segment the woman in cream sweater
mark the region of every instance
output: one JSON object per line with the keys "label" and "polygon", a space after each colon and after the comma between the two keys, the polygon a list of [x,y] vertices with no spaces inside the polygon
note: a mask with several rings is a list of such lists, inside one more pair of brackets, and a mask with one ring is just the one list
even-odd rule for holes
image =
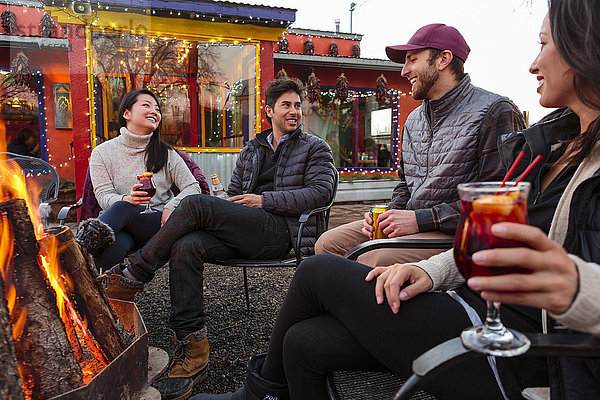
{"label": "woman in cream sweater", "polygon": [[[82,223],[78,237],[94,257],[97,269],[107,269],[118,263],[122,262],[127,253],[142,246],[157,232],[184,197],[201,192],[199,185],[181,157],[160,137],[161,113],[159,102],[155,95],[146,89],[127,93],[121,102],[119,110],[120,135],[96,147],[92,152],[90,159],[90,174],[95,195],[99,204],[103,210],[98,219],[114,231],[114,243],[102,248],[103,240],[92,240],[97,234],[99,225],[97,220],[91,224]],[[153,173],[152,179],[157,193],[151,197],[139,189],[142,185],[137,182],[137,176],[147,171]],[[158,212],[150,214],[140,214],[147,203]],[[175,197],[171,190],[173,184],[181,191]]]}

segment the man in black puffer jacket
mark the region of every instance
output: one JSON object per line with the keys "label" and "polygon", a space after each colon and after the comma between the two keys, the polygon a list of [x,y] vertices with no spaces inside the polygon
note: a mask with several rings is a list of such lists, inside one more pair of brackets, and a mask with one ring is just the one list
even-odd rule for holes
{"label": "man in black puffer jacket", "polygon": [[[228,190],[229,200],[201,194],[185,197],[158,233],[138,252],[129,258],[129,265],[117,265],[100,277],[110,298],[131,299],[169,259],[172,314],[170,320],[170,325],[174,332],[176,345],[167,377],[159,389],[165,399],[181,398],[190,393],[194,385],[207,377],[209,351],[203,305],[203,262],[239,258],[264,259],[283,257],[289,252],[298,231],[298,217],[306,210],[324,206],[333,195],[334,173],[333,159],[329,146],[320,138],[305,133],[300,129],[302,84],[295,79],[283,78],[271,83],[267,88],[265,111],[272,128],[262,132],[247,144],[239,156]],[[304,251],[315,243],[318,225],[323,222],[314,218],[306,225],[305,233],[308,237],[301,245]]]}

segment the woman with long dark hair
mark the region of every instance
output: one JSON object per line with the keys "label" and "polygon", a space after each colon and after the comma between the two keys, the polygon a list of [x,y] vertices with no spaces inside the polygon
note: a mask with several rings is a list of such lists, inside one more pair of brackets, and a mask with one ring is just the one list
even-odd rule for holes
{"label": "woman with long dark hair", "polygon": [[[181,156],[160,137],[161,113],[159,102],[155,95],[149,90],[138,90],[126,93],[120,104],[119,111],[120,135],[96,147],[92,152],[89,163],[91,180],[96,198],[103,211],[97,219],[89,220],[83,222],[77,237],[94,257],[97,269],[107,269],[123,261],[128,252],[141,247],[157,232],[184,196],[200,193],[200,187]],[[147,192],[139,190],[142,185],[137,180],[137,176],[145,172],[151,172],[156,192],[154,196],[148,196]],[[159,212],[147,214],[140,214],[148,203]],[[175,197],[171,190],[173,183],[181,192]],[[114,233],[114,242],[109,244],[112,240],[111,229]]]}
{"label": "woman with long dark hair", "polygon": [[[266,356],[254,356],[250,362],[246,385],[231,395],[199,395],[193,399],[327,399],[326,374],[333,370],[385,370],[409,377],[413,360],[431,347],[457,336],[476,319],[485,319],[485,299],[503,302],[502,318],[506,326],[525,332],[542,331],[540,307],[546,308],[553,320],[574,329],[600,335],[600,244],[600,41],[600,14],[596,0],[552,0],[540,33],[541,49],[530,70],[539,80],[540,103],[546,107],[563,107],[528,129],[503,137],[499,149],[506,167],[510,165],[522,149],[526,154],[521,170],[539,153],[543,160],[527,177],[532,186],[528,208],[531,226],[503,223],[494,225],[492,233],[496,236],[524,243],[524,247],[479,251],[472,256],[477,263],[491,267],[525,267],[532,273],[470,278],[467,285],[457,270],[451,250],[418,263],[373,268],[333,256],[315,256],[303,262],[296,272],[276,321]],[[519,399],[522,387],[548,385],[548,367],[553,371],[557,361],[529,357],[491,358],[464,362],[424,388],[440,399]],[[560,373],[550,375],[550,382],[561,388],[552,395],[567,398],[597,398],[599,377],[587,378],[600,368],[597,361],[587,360],[560,368]]]}

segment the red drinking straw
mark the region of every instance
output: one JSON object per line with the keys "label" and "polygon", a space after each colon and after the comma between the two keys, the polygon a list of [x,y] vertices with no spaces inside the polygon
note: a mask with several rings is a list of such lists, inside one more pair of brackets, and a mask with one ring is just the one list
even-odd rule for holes
{"label": "red drinking straw", "polygon": [[[524,157],[525,153],[524,151],[521,151],[516,158],[509,169],[504,178],[502,181],[501,186],[500,184],[499,189],[505,186],[505,184],[512,174],[523,157]],[[499,195],[500,194],[500,190],[498,190],[495,194],[495,195]]]}
{"label": "red drinking straw", "polygon": [[542,155],[537,155],[534,159],[533,161],[517,179],[514,184],[515,187],[519,182],[520,182],[528,175],[538,162],[542,159]]}
{"label": "red drinking straw", "polygon": [[518,155],[506,174],[499,188],[502,188],[513,173],[519,163],[524,156],[526,152],[522,151],[518,154]]}

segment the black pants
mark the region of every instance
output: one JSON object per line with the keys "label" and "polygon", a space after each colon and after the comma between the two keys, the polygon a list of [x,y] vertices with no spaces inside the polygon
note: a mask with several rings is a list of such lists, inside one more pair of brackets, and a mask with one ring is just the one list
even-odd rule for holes
{"label": "black pants", "polygon": [[[325,376],[329,370],[387,370],[406,377],[410,376],[412,361],[430,348],[444,341],[458,336],[463,329],[472,325],[462,306],[444,293],[424,293],[401,304],[399,313],[394,315],[387,304],[377,305],[374,294],[374,282],[364,282],[370,267],[334,256],[323,255],[312,257],[304,261],[297,270],[277,318],[261,375],[272,382],[288,383],[291,399],[327,399]],[[487,359],[481,358],[456,367],[424,388],[441,399],[495,399],[501,396]],[[519,385],[546,382],[545,360],[520,358],[516,360],[497,359],[501,377],[509,398],[518,398]],[[502,318],[507,325],[523,331],[539,330],[539,321],[525,313],[513,312],[504,306]],[[485,303],[473,295],[468,300],[483,319],[485,314]]]}
{"label": "black pants", "polygon": [[96,267],[99,269],[105,270],[119,263],[123,262],[128,253],[144,246],[153,235],[157,233],[161,226],[161,217],[162,213],[160,211],[150,214],[139,214],[147,207],[144,205],[134,205],[125,201],[118,201],[111,206],[99,215],[98,219],[110,226],[115,234],[115,242],[104,250],[99,256],[94,259]]}
{"label": "black pants", "polygon": [[144,247],[130,257],[131,266],[130,271],[139,281],[148,282],[153,278],[156,271],[169,261],[170,273],[170,294],[172,311],[169,325],[180,339],[203,328],[206,322],[203,304],[203,263],[220,259],[245,258],[255,259],[283,257],[292,248],[285,218],[270,213],[261,208],[249,207],[211,196],[201,194],[189,196],[183,199],[157,234],[152,237]]}

